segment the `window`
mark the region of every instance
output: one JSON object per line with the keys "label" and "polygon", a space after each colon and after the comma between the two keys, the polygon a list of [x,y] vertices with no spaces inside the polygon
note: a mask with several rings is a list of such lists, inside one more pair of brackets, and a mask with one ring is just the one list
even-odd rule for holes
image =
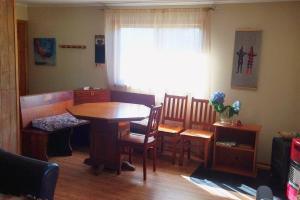
{"label": "window", "polygon": [[124,86],[131,89],[146,92],[150,92],[161,96],[166,92],[173,94],[182,95],[189,94],[202,97],[208,93],[208,79],[209,77],[207,68],[205,55],[203,49],[203,37],[204,33],[200,26],[191,26],[188,24],[168,23],[157,25],[142,24],[139,20],[139,24],[120,24],[119,28],[115,30],[115,36],[117,35],[118,39],[114,40],[114,63],[116,70],[114,74],[114,84]]}

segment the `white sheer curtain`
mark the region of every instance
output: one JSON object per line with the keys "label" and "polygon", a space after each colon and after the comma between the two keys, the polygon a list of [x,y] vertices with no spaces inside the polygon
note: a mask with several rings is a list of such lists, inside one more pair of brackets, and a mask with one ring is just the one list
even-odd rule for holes
{"label": "white sheer curtain", "polygon": [[128,90],[144,92],[156,94],[158,97],[162,97],[165,92],[176,95],[184,95],[188,94],[194,96],[207,98],[209,93],[209,69],[207,64],[209,48],[209,11],[198,9],[152,9],[124,10],[114,9],[105,11],[105,23],[107,74],[109,86],[112,88],[120,88]]}

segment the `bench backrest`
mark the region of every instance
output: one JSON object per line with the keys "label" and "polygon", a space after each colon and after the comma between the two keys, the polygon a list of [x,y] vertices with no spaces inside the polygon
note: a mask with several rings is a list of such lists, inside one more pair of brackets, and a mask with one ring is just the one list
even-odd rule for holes
{"label": "bench backrest", "polygon": [[73,106],[74,102],[73,97],[73,91],[63,91],[61,92],[56,92],[40,94],[35,95],[21,96],[20,99],[21,124],[22,129],[23,128],[31,126],[31,121],[36,118],[44,117],[48,116],[61,114],[66,112],[66,108]]}
{"label": "bench backrest", "polygon": [[112,90],[110,92],[111,97],[111,101],[116,102],[132,103],[145,105],[149,107],[153,105],[155,105],[155,96],[153,95],[137,93],[128,92]]}

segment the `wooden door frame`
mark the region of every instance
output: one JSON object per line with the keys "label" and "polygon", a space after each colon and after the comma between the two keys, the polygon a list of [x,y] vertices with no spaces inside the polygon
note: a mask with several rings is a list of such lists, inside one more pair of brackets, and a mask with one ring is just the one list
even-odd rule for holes
{"label": "wooden door frame", "polygon": [[[24,35],[25,33],[25,42],[24,40],[25,46],[25,79],[25,94],[27,95],[29,93],[28,80],[28,47],[28,22],[27,20],[23,20],[17,19],[16,22],[16,33],[17,37],[16,40],[17,52],[18,52],[18,25],[19,23],[23,23],[27,26],[26,27]],[[19,83],[20,85],[19,78],[19,62],[17,62],[17,66],[18,70],[17,69],[18,85],[18,93],[20,88]],[[19,55],[17,54],[17,60],[19,60]]]}

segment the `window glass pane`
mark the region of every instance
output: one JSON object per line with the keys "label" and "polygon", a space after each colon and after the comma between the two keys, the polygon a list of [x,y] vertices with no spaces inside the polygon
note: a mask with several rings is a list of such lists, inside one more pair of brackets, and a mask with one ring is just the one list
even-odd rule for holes
{"label": "window glass pane", "polygon": [[202,40],[201,42],[202,34],[201,29],[195,28],[126,28],[128,27],[120,29],[120,78],[122,83],[133,88],[148,90],[152,90],[156,93],[172,92],[177,94],[196,93],[202,80],[201,71],[203,72],[203,60],[201,52]]}

